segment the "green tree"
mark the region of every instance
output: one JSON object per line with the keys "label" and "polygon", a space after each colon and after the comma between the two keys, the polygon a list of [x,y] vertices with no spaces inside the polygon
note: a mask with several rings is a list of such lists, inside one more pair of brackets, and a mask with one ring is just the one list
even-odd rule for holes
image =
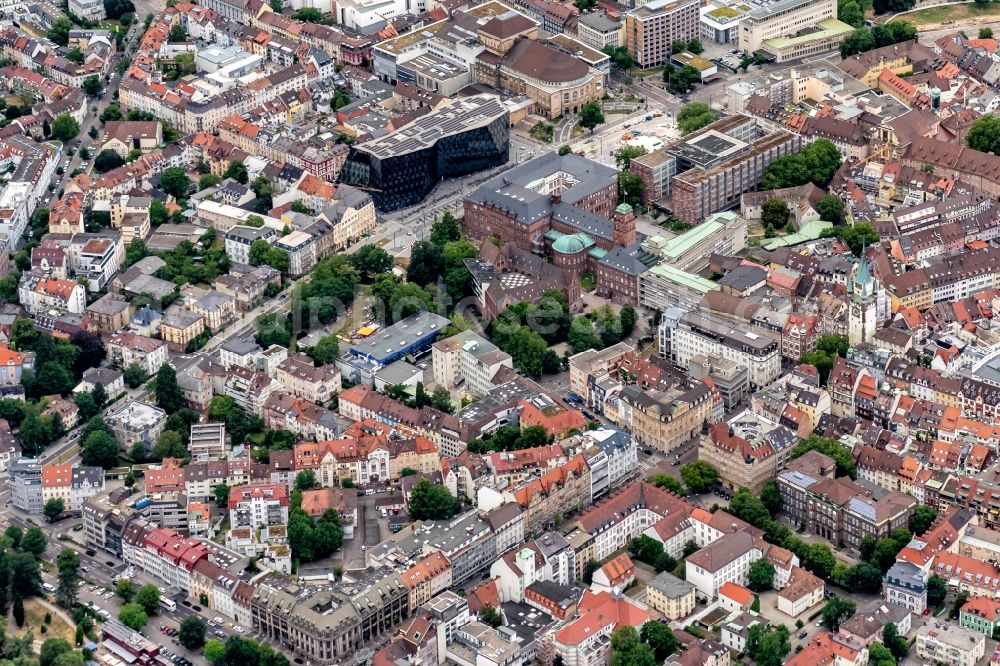
{"label": "green tree", "polygon": [[692,102],[682,107],[676,116],[677,125],[682,134],[686,135],[698,130],[710,124],[718,119],[718,114],[712,110],[707,104],[699,102]]}
{"label": "green tree", "polygon": [[817,211],[820,215],[821,219],[836,224],[842,224],[844,220],[844,205],[843,201],[840,197],[833,195],[824,195],[817,204]]}
{"label": "green tree", "polygon": [[59,141],[66,142],[75,138],[79,134],[80,128],[79,124],[73,117],[68,114],[60,114],[53,119],[52,126],[52,138]]}
{"label": "green tree", "polygon": [[568,342],[574,354],[591,349],[601,347],[600,342],[594,332],[592,323],[589,319],[583,316],[577,316],[573,320],[568,333]]}
{"label": "green tree", "polygon": [[762,221],[765,226],[771,226],[776,229],[784,228],[790,217],[790,211],[787,204],[783,200],[777,199],[769,199],[762,204]]}
{"label": "green tree", "polygon": [[448,243],[460,240],[461,236],[461,227],[459,222],[450,211],[446,211],[443,215],[432,224],[430,238],[431,243],[442,248]]}
{"label": "green tree", "polygon": [[769,480],[762,488],[760,496],[760,500],[767,510],[773,517],[780,510],[781,502],[780,493],[777,485],[774,480]]}
{"label": "green tree", "polygon": [[39,666],[52,666],[60,655],[74,651],[73,647],[65,640],[61,638],[48,638],[42,644],[40,649],[38,662]]}
{"label": "green tree", "polygon": [[352,266],[357,270],[359,274],[369,280],[373,278],[377,274],[390,272],[393,267],[393,259],[384,249],[373,245],[365,245],[350,257]]}
{"label": "green tree", "polygon": [[89,76],[84,80],[83,89],[86,94],[93,97],[98,95],[103,88],[101,81],[97,76]]}
{"label": "green tree", "polygon": [[[926,532],[937,517],[937,511],[932,507],[925,505],[918,505],[909,520],[909,528],[914,535],[921,536]],[[886,643],[887,647],[890,644]]]}
{"label": "green tree", "polygon": [[627,170],[632,159],[646,154],[647,152],[645,148],[641,146],[636,146],[626,145],[613,152],[618,170]]}
{"label": "green tree", "polygon": [[573,152],[572,147],[568,144],[562,144],[558,149],[558,155],[562,156],[567,155]]}
{"label": "green tree", "polygon": [[619,316],[623,337],[628,337],[634,330],[638,317],[635,309],[630,305],[624,305],[620,311]]}
{"label": "green tree", "polygon": [[39,527],[31,527],[26,530],[21,541],[21,549],[25,552],[30,554],[35,558],[40,558],[45,551],[47,546],[47,538]]}
{"label": "green tree", "polygon": [[909,648],[909,643],[905,638],[899,635],[897,624],[890,622],[883,625],[882,638],[882,642],[885,647],[888,648],[892,656],[897,660],[901,660],[908,654]]}
{"label": "green tree", "polygon": [[53,522],[62,516],[65,510],[65,504],[63,498],[52,498],[45,502],[43,509],[43,513],[49,522]]}
{"label": "green tree", "polygon": [[854,28],[863,28],[865,24],[864,14],[860,4],[855,0],[840,0],[838,3],[838,19]]}
{"label": "green tree", "polygon": [[169,430],[164,430],[157,439],[151,453],[151,459],[161,460],[165,458],[177,458],[184,459],[187,455],[187,448],[181,434],[175,431]]}
{"label": "green tree", "polygon": [[168,167],[162,171],[160,179],[160,187],[166,193],[177,198],[184,198],[189,190],[191,185],[190,179],[182,167]]}
{"label": "green tree", "polygon": [[699,38],[693,38],[688,44],[687,50],[695,55],[699,55],[704,52],[704,48]]}
{"label": "green tree", "polygon": [[73,548],[63,548],[57,557],[57,582],[56,597],[57,601],[63,608],[72,609],[76,602],[78,589],[80,560],[78,553]]}
{"label": "green tree", "polygon": [[662,488],[682,497],[688,494],[687,488],[679,481],[673,477],[666,474],[655,474],[646,480],[658,488]]}
{"label": "green tree", "polygon": [[223,175],[224,178],[231,178],[244,185],[249,182],[249,175],[246,167],[244,163],[240,161],[233,161],[228,166]]}
{"label": "green tree", "polygon": [[591,131],[599,125],[605,123],[605,118],[599,102],[589,102],[581,106],[579,114],[579,124],[583,127]]}
{"label": "green tree", "polygon": [[313,470],[307,470],[309,469],[299,471],[296,476],[294,486],[297,491],[301,492],[319,487],[319,483]]}
{"label": "green tree", "polygon": [[896,666],[896,661],[889,650],[882,643],[876,642],[869,646],[869,666]]}
{"label": "green tree", "polygon": [[139,605],[144,610],[147,615],[153,615],[158,611],[160,600],[160,594],[159,590],[155,585],[147,584],[140,588],[136,594],[135,603]]}
{"label": "green tree", "polygon": [[928,578],[927,589],[927,601],[929,606],[934,607],[940,606],[943,602],[947,594],[947,581],[938,574],[933,574]]}
{"label": "green tree", "polygon": [[865,28],[859,28],[847,36],[841,44],[841,54],[842,58],[846,58],[852,55],[869,51],[875,48],[875,42],[874,37],[871,31]]}
{"label": "green tree", "polygon": [[156,404],[168,414],[172,414],[183,407],[183,394],[177,382],[176,372],[171,364],[165,362],[158,370],[153,383],[153,391],[156,397]]}
{"label": "green tree", "polygon": [[733,515],[762,530],[765,525],[771,522],[770,514],[762,502],[745,488],[742,488],[732,496],[728,510]]}
{"label": "green tree", "polygon": [[780,625],[773,629],[764,623],[752,626],[749,631],[744,652],[750,656],[758,666],[781,666],[790,649],[789,633],[787,627]]}
{"label": "green tree", "polygon": [[73,27],[69,19],[64,17],[59,17],[52,24],[46,35],[51,41],[60,46],[67,46],[69,41],[69,34]]}
{"label": "green tree", "polygon": [[668,626],[660,622],[646,622],[642,627],[640,633],[640,640],[652,649],[657,663],[661,664],[671,655],[679,651],[680,647],[680,642]]}
{"label": "green tree", "polygon": [[450,414],[454,412],[455,408],[453,403],[452,403],[450,394],[447,388],[442,386],[438,386],[434,390],[431,397],[431,406],[443,412]]}
{"label": "green tree", "polygon": [[807,546],[803,549],[801,560],[804,568],[813,573],[818,577],[825,580],[829,579],[837,562],[829,546],[823,543],[815,543]]}
{"label": "green tree", "polygon": [[680,467],[680,474],[683,482],[692,493],[698,494],[706,492],[712,489],[717,483],[719,478],[718,471],[711,465],[704,461],[696,460]]}
{"label": "green tree", "polygon": [[223,656],[225,652],[225,646],[222,642],[212,638],[211,640],[207,641],[202,653],[206,660],[211,664],[220,664],[220,660]]}
{"label": "green tree", "polygon": [[130,603],[122,606],[119,613],[119,619],[127,626],[137,631],[142,629],[148,622],[148,615],[138,603]]}
{"label": "green tree", "polygon": [[123,373],[123,379],[126,385],[132,388],[136,388],[145,382],[148,377],[142,367],[137,362],[133,362],[126,367]]}
{"label": "green tree", "polygon": [[820,624],[829,631],[836,634],[841,624],[853,616],[856,611],[856,604],[852,599],[832,596],[822,611]]}
{"label": "green tree", "polygon": [[213,488],[213,494],[218,507],[223,508],[227,506],[230,489],[229,485],[222,483],[220,484],[216,484]]}
{"label": "green tree", "polygon": [[485,605],[480,612],[480,619],[486,624],[494,628],[500,627],[503,623],[503,616],[493,605]]}
{"label": "green tree", "polygon": [[222,179],[217,174],[207,173],[199,177],[198,187],[199,191],[214,187],[220,183]]}
{"label": "green tree", "polygon": [[172,43],[180,43],[185,42],[189,39],[186,31],[181,23],[177,23],[171,26],[168,39]]}
{"label": "green tree", "polygon": [[151,202],[149,207],[150,219],[152,225],[157,226],[166,222],[169,218],[169,214],[164,203],[159,200],[154,198]]}
{"label": "green tree", "polygon": [[119,154],[114,151],[109,149],[105,149],[100,152],[95,159],[93,166],[96,171],[100,173],[105,173],[126,164],[124,160]]}
{"label": "green tree", "polygon": [[408,266],[407,275],[407,281],[421,287],[436,282],[442,268],[442,247],[428,241],[418,241],[411,247],[411,260]]}
{"label": "green tree", "polygon": [[685,94],[694,88],[695,85],[701,82],[701,73],[697,69],[690,65],[685,65],[672,74],[670,81],[668,85],[669,89],[676,94]]}
{"label": "green tree", "polygon": [[180,624],[177,639],[179,643],[189,650],[195,651],[202,647],[205,643],[206,635],[206,626],[203,620],[196,615],[189,615],[183,619]]}
{"label": "green tree", "polygon": [[104,431],[97,431],[87,435],[82,444],[82,460],[85,465],[97,466],[108,470],[118,465],[119,448],[114,436]]}
{"label": "green tree", "polygon": [[989,27],[983,27],[979,29],[978,35],[979,39],[993,39],[993,30]]}
{"label": "green tree", "polygon": [[339,355],[339,340],[336,335],[332,334],[320,338],[316,345],[306,350],[305,353],[313,359],[315,363],[320,366],[329,364],[335,362]]}
{"label": "green tree", "polygon": [[136,593],[134,585],[130,579],[122,578],[116,583],[115,590],[115,594],[125,603],[129,603],[133,601]]}
{"label": "green tree", "polygon": [[655,666],[656,662],[653,648],[640,640],[638,632],[632,626],[624,625],[612,633],[611,648],[611,657],[610,662],[611,666]]}
{"label": "green tree", "polygon": [[760,558],[751,564],[748,574],[748,586],[752,591],[760,592],[772,589],[775,570],[774,566],[769,561],[764,558]]}
{"label": "green tree", "polygon": [[637,175],[628,171],[622,171],[618,173],[617,179],[619,199],[620,203],[625,203],[635,208],[640,205],[644,188],[644,181]]}
{"label": "green tree", "polygon": [[409,501],[409,514],[415,520],[441,520],[451,518],[459,509],[459,502],[449,491],[446,487],[432,484],[428,479],[421,479],[415,485],[411,493]]}
{"label": "green tree", "polygon": [[811,182],[820,187],[825,187],[841,164],[842,158],[841,154],[834,144],[826,139],[818,139],[795,154],[783,156],[771,162],[765,170],[761,189],[768,190],[801,185]]}

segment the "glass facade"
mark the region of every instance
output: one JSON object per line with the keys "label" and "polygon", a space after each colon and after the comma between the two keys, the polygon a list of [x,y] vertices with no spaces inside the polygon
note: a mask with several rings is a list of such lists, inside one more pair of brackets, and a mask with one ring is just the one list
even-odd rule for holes
{"label": "glass facade", "polygon": [[509,119],[504,114],[485,126],[442,136],[428,147],[394,156],[380,157],[367,150],[364,144],[353,146],[339,177],[340,182],[369,189],[377,209],[384,213],[419,204],[441,179],[458,177],[505,164],[508,160],[509,148]]}

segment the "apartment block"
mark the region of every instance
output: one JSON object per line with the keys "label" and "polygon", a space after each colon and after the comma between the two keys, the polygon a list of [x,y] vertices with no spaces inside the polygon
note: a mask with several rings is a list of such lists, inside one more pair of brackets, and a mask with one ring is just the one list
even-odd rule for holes
{"label": "apartment block", "polygon": [[695,225],[710,214],[739,205],[741,195],[758,187],[769,164],[778,158],[799,152],[801,145],[801,137],[784,132],[775,132],[751,143],[746,143],[721,135],[706,135],[687,143],[686,147],[695,149],[684,151],[684,159],[689,160],[693,166],[674,178],[672,199],[675,217]]}
{"label": "apartment block", "polygon": [[653,0],[625,14],[625,46],[638,66],[645,68],[659,66],[669,61],[672,55],[671,44],[674,40],[683,40],[687,42],[699,36],[700,30],[699,2],[695,0]]}
{"label": "apartment block", "polygon": [[190,425],[190,435],[188,449],[192,460],[223,459],[226,454],[225,442],[226,438],[225,427],[223,423],[210,422]]}
{"label": "apartment block", "polygon": [[932,662],[949,664],[955,666],[974,666],[980,662],[985,655],[986,638],[983,634],[958,627],[940,620],[932,620],[916,630],[916,652],[919,657]]}
{"label": "apartment block", "polygon": [[432,361],[434,382],[451,390],[460,389],[468,392],[475,397],[486,395],[494,386],[491,379],[504,367],[513,368],[512,357],[470,329],[448,338],[434,342],[432,349]]}

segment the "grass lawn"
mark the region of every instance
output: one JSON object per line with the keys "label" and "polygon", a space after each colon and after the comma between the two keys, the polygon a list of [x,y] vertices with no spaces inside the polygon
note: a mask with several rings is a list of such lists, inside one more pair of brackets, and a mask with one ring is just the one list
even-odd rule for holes
{"label": "grass lawn", "polygon": [[[947,6],[932,7],[912,12],[899,17],[919,27],[938,26],[948,21],[959,23],[966,22],[981,17],[1000,18],[1000,5],[992,3],[984,6],[974,4]],[[972,26],[965,26],[971,39],[976,36],[977,30]],[[962,28],[962,25],[955,25],[956,29]]]}
{"label": "grass lawn", "polygon": [[594,291],[596,287],[596,277],[592,274],[587,273],[580,276],[580,282],[582,291],[590,292]]}
{"label": "grass lawn", "polygon": [[[75,627],[73,627],[57,613],[56,609],[46,601],[34,598],[24,601],[25,615],[25,625],[16,632],[21,635],[28,630],[33,631],[35,639],[43,641],[47,638],[52,637],[63,638],[73,645],[75,640]],[[45,634],[41,634],[41,628],[44,624],[44,617],[46,612],[51,613],[51,622],[48,626]],[[8,630],[16,628],[13,622]]]}

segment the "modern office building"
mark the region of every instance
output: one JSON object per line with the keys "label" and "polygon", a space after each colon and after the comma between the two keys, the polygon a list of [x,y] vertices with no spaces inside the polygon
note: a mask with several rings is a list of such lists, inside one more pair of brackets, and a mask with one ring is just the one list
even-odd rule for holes
{"label": "modern office building", "polygon": [[434,111],[387,135],[353,146],[339,177],[341,182],[370,190],[377,209],[385,212],[419,204],[433,187],[443,179],[461,176],[507,163],[509,147],[509,112],[497,96],[484,94],[466,98]]}
{"label": "modern office building", "polygon": [[421,311],[369,336],[364,341],[350,346],[348,353],[352,356],[372,361],[382,367],[410,354],[420,354],[427,351],[444,328],[450,324],[449,320],[437,314]]}
{"label": "modern office building", "polygon": [[740,50],[752,53],[761,51],[771,54],[779,63],[834,49],[854,30],[851,26],[837,20],[837,0],[782,0],[768,5],[755,8],[740,20],[739,41]]}
{"label": "modern office building", "polygon": [[673,41],[680,40],[687,42],[699,36],[700,32],[699,1],[695,0],[653,0],[625,14],[625,45],[637,65],[644,68],[660,66],[669,61],[672,55],[671,46]]}

